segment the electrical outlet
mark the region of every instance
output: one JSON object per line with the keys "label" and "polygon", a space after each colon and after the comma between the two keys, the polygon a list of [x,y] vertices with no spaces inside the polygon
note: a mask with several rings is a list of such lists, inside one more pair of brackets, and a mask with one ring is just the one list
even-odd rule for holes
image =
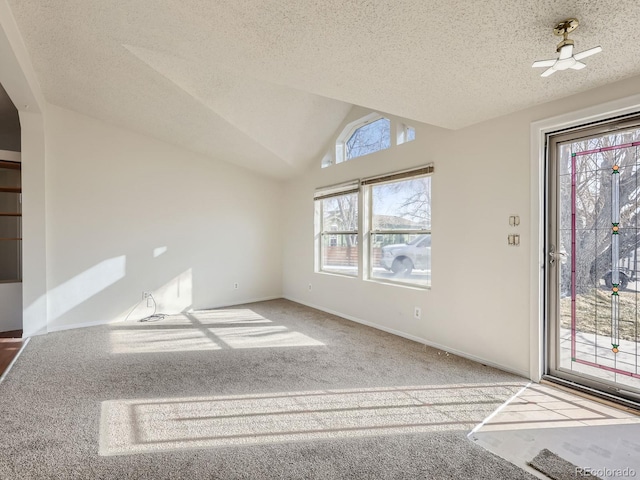
{"label": "electrical outlet", "polygon": [[312,285],[310,282],[308,285],[308,291],[312,291]]}
{"label": "electrical outlet", "polygon": [[145,291],[143,291],[142,294],[142,299],[146,299],[150,297],[151,297],[151,292]]}
{"label": "electrical outlet", "polygon": [[414,318],[417,319],[421,319],[421,308],[416,306],[415,308],[414,306]]}
{"label": "electrical outlet", "polygon": [[239,286],[238,282],[235,282],[234,285],[234,289],[238,289],[239,287]]}

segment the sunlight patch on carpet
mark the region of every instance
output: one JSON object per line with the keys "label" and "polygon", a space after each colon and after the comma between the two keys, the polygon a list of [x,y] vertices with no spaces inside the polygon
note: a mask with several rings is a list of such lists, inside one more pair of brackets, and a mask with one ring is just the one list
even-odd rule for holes
{"label": "sunlight patch on carpet", "polygon": [[217,338],[231,348],[237,349],[254,348],[295,347],[306,346],[325,346],[323,343],[299,332],[292,331],[283,326],[271,326],[267,327],[243,327],[221,328],[212,328],[208,330]]}
{"label": "sunlight patch on carpet", "polygon": [[201,448],[318,440],[452,430],[468,430],[523,385],[504,383],[372,388],[298,392],[285,392],[268,394],[167,399],[115,400],[102,402],[99,455],[120,455]]}
{"label": "sunlight patch on carpet", "polygon": [[184,312],[180,314],[172,315],[145,323],[129,323],[115,324],[110,330],[111,354],[162,353],[232,349],[326,346],[325,344],[306,335],[283,326],[271,325],[272,321],[248,309],[228,309],[230,310]]}
{"label": "sunlight patch on carpet", "polygon": [[147,328],[143,330],[115,330],[110,333],[110,341],[112,345],[112,353],[116,354],[133,353],[153,353],[187,351],[218,350],[222,348],[219,344],[207,337],[204,332],[191,329],[170,329],[172,330]]}

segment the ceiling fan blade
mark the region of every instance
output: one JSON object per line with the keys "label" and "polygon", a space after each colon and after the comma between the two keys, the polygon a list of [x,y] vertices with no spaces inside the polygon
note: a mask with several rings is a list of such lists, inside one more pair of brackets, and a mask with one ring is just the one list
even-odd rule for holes
{"label": "ceiling fan blade", "polygon": [[576,70],[580,70],[586,67],[586,64],[582,63],[583,62],[576,61],[576,63],[569,68]]}
{"label": "ceiling fan blade", "polygon": [[535,61],[532,65],[533,68],[546,67],[551,67],[555,64],[556,60],[557,59],[549,59],[551,60],[547,60]]}
{"label": "ceiling fan blade", "polygon": [[576,60],[580,60],[601,52],[602,50],[601,46],[598,46],[575,54],[574,57]]}
{"label": "ceiling fan blade", "polygon": [[544,71],[541,75],[541,77],[547,77],[553,74],[556,70],[552,67]]}

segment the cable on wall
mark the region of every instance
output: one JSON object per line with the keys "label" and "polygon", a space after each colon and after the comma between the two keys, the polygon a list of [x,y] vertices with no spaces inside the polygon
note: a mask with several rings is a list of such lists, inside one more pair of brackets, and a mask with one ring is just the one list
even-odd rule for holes
{"label": "cable on wall", "polygon": [[165,318],[166,314],[157,313],[157,304],[153,296],[150,292],[147,298],[139,301],[132,309],[124,319],[125,323],[129,318],[129,317],[139,306],[143,300],[148,300],[149,297],[153,303],[153,313],[150,315],[141,319],[137,320],[137,322],[148,322],[160,320]]}
{"label": "cable on wall", "polygon": [[164,314],[157,314],[157,304],[152,294],[150,292],[148,298],[151,298],[153,305],[154,310],[152,314],[137,321],[140,322],[144,322],[155,321],[159,320],[164,319],[166,315]]}

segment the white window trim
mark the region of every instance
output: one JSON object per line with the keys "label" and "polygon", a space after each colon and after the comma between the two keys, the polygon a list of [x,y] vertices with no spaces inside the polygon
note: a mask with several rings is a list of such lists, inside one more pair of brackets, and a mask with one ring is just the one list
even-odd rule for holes
{"label": "white window trim", "polygon": [[[373,230],[373,200],[372,189],[374,185],[382,185],[402,181],[426,177],[431,177],[433,173],[433,164],[428,164],[423,167],[395,172],[368,178],[361,180],[362,188],[365,190],[364,195],[366,198],[366,223],[363,236],[365,237],[367,242],[366,249],[363,249],[363,259],[367,268],[363,272],[365,281],[412,288],[422,290],[431,290],[431,283],[426,286],[413,282],[391,279],[378,278],[373,277],[371,256],[372,257],[372,247],[373,243],[372,239],[375,235],[379,235],[403,233],[420,235],[425,234],[432,235],[432,229],[410,230]],[[432,170],[427,173],[419,173],[424,170]],[[387,178],[392,178],[389,180],[382,180]],[[416,171],[415,175],[411,174]]]}
{"label": "white window trim", "polygon": [[[315,231],[316,233],[314,241],[315,246],[314,259],[314,271],[318,273],[349,278],[361,278],[362,273],[361,250],[362,250],[361,219],[362,206],[361,199],[361,190],[359,181],[354,181],[316,189],[314,196]],[[322,255],[323,253],[323,235],[327,233],[334,234],[347,234],[356,235],[358,243],[357,273],[354,275],[323,269]],[[347,194],[357,194],[358,219],[357,230],[351,231],[324,231],[324,224],[323,199],[339,196]]]}
{"label": "white window trim", "polygon": [[408,140],[409,129],[413,130],[415,135],[415,127],[412,126],[405,123],[399,123],[398,125],[397,132],[396,145],[404,144],[415,140]]}
{"label": "white window trim", "polygon": [[[373,207],[372,203],[371,186],[403,180],[432,176],[434,172],[434,164],[430,163],[422,166],[378,175],[331,186],[317,188],[314,194],[314,272],[323,274],[363,280],[377,283],[421,290],[431,290],[431,285],[425,286],[410,282],[372,278],[371,271],[371,239],[375,234],[384,233],[384,231],[373,231],[372,226]],[[331,232],[336,233],[356,234],[359,248],[358,252],[357,275],[342,274],[322,269],[322,233],[323,222],[322,199],[347,193],[357,193],[358,215],[358,232]],[[431,229],[427,230],[412,230],[411,233],[422,234],[431,234]]]}
{"label": "white window trim", "polygon": [[335,157],[335,164],[343,163],[347,161],[346,154],[346,142],[352,137],[356,130],[362,127],[381,119],[386,119],[390,121],[387,117],[376,112],[373,112],[348,124],[345,127],[337,138],[336,142]]}

